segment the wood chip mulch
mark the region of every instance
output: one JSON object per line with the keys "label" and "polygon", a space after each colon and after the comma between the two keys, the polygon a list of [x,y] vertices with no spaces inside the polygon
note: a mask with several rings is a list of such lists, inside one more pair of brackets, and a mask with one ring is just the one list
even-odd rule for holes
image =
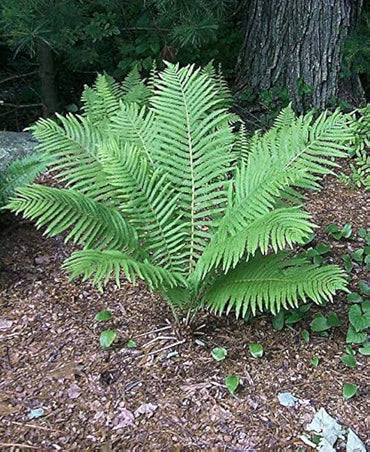
{"label": "wood chip mulch", "polygon": [[[328,338],[313,334],[309,343],[303,341],[300,334],[320,308],[313,308],[305,321],[279,332],[273,329],[270,316],[262,316],[248,322],[200,313],[192,328],[181,329],[173,323],[170,311],[162,301],[140,284],[134,286],[125,282],[120,290],[112,284],[102,295],[88,283],[70,282],[60,265],[72,249],[57,239],[47,239],[30,224],[12,218],[0,233],[0,450],[90,450],[97,451],[152,450],[175,451],[217,450],[250,451],[310,450],[300,438],[316,411],[322,407],[345,427],[351,427],[365,443],[370,425],[367,402],[369,374],[366,368],[366,357],[359,355],[357,369],[347,368],[339,359],[344,353],[346,330],[346,294],[338,294],[333,305],[324,309],[337,311],[345,326],[333,329]],[[363,190],[346,188],[331,175],[324,182],[325,190],[310,197],[307,207],[320,227],[318,239],[333,246],[329,259],[340,262],[341,254],[355,245],[350,242],[333,242],[322,229],[332,221],[340,226],[349,221],[355,231],[367,225],[367,196]],[[105,327],[119,331],[119,340],[108,350],[99,349],[99,334]],[[233,397],[224,386],[225,376],[237,374],[244,383]],[[280,405],[277,397],[280,392],[292,392],[301,402],[290,408]],[[356,383],[360,389],[354,398],[344,402],[342,395],[343,382]],[[94,322],[94,316],[102,309],[109,309],[115,317],[104,325]],[[248,348],[250,343],[261,343],[265,349],[263,358],[252,358]],[[228,354],[224,361],[216,362],[209,353],[215,347],[226,347]],[[367,278],[360,268],[356,268],[354,281]],[[319,365],[313,368],[310,359],[319,356]],[[129,339],[136,341],[137,348],[126,347]]]}

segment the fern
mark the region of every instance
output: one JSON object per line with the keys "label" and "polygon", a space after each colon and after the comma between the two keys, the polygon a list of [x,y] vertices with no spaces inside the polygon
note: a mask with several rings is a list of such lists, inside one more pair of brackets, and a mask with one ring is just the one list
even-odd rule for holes
{"label": "fern", "polygon": [[[350,117],[338,112],[296,117],[290,106],[284,110],[267,133],[258,132],[248,139],[242,121],[229,112],[230,95],[219,75],[210,68],[202,70],[167,63],[167,69],[152,76],[150,89],[143,86],[134,73],[121,85],[106,76],[100,76],[94,87],[85,90],[83,115],[39,121],[33,130],[40,143],[40,150],[54,160],[51,168],[68,188],[56,189],[35,185],[21,189],[8,205],[9,209],[32,219],[50,235],[66,232],[66,240],[72,240],[82,248],[71,255],[64,265],[73,277],[92,278],[94,283],[103,286],[113,277],[119,285],[122,272],[131,282],[142,278],[152,289],[161,293],[177,315],[188,314],[203,306],[220,313],[234,310],[237,316],[260,310],[273,312],[311,300],[317,303],[332,299],[336,290],[345,289],[343,272],[336,266],[315,267],[298,256],[292,258],[286,249],[303,242],[315,227],[302,207],[303,196],[301,188],[318,190],[321,176],[332,171],[334,158],[345,156],[354,135]],[[234,125],[236,119],[241,125],[236,132]]]}
{"label": "fern", "polygon": [[0,207],[7,203],[11,196],[13,196],[17,188],[31,183],[42,173],[46,170],[47,166],[51,163],[50,159],[39,153],[34,153],[20,159],[16,159],[7,166],[2,174],[0,171]]}

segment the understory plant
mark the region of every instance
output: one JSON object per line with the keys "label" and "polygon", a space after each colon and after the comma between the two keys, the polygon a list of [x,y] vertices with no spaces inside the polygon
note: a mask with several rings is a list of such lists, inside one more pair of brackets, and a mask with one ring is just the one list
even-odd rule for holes
{"label": "understory plant", "polygon": [[352,127],[354,131],[354,142],[349,154],[353,163],[350,163],[350,172],[348,175],[341,173],[338,177],[344,184],[359,188],[364,187],[366,191],[370,191],[370,156],[369,152],[370,144],[370,103],[366,107],[358,110],[353,118]]}
{"label": "understory plant", "polygon": [[14,160],[6,167],[4,171],[0,171],[0,207],[6,204],[10,198],[10,197],[14,195],[16,188],[32,183],[39,175],[45,171],[49,162],[49,158],[44,154],[39,153],[35,153],[30,155],[20,158]]}
{"label": "understory plant", "polygon": [[219,314],[233,310],[238,317],[258,310],[276,313],[282,308],[297,307],[299,303],[311,300],[316,303],[331,300],[335,291],[346,288],[342,269],[333,265],[316,266],[306,258],[287,250],[297,243],[303,243],[314,230],[310,215],[302,209],[303,189],[320,189],[318,179],[336,165],[332,158],[345,156],[353,136],[348,114],[324,112],[315,118],[312,114],[296,117],[290,106],[283,110],[268,133],[257,132],[248,138],[242,120],[229,111],[230,95],[222,78],[210,66],[199,70],[191,66],[181,67],[168,63],[164,72],[153,73],[147,85],[134,75],[120,85],[108,76],[99,76],[94,87],[84,89],[82,115],[58,116],[56,120],[41,119],[33,128],[34,135],[40,141],[39,150],[53,158],[52,171],[65,188],[53,188],[36,184],[19,190],[7,208],[35,221],[38,227],[46,226],[45,233],[50,236],[66,233],[66,241],[72,240],[80,247],[63,264],[73,277],[91,278],[99,287],[106,286],[112,275],[119,286],[122,272],[130,282],[140,278],[168,302],[177,320],[188,319],[202,306]]}

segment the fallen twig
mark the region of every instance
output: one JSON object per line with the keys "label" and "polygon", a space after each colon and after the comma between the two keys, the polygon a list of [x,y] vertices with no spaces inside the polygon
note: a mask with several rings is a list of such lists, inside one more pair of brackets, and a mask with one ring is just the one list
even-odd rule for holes
{"label": "fallen twig", "polygon": [[38,447],[37,447],[25,444],[15,443],[6,443],[0,442],[0,447],[18,447],[25,448],[34,449],[36,450],[40,448]]}
{"label": "fallen twig", "polygon": [[166,330],[171,328],[171,325],[170,325],[157,329],[144,333],[141,334],[136,336],[137,337],[141,337],[146,336],[150,334]]}
{"label": "fallen twig", "polygon": [[160,340],[167,340],[176,339],[176,336],[159,336],[151,340],[142,346],[142,348],[146,348],[152,344],[153,343]]}
{"label": "fallen twig", "polygon": [[137,358],[142,358],[146,356],[148,356],[159,353],[166,350],[182,344],[185,343],[186,339],[182,339],[184,340],[179,341],[164,347],[157,350],[154,350],[148,353],[138,356]]}

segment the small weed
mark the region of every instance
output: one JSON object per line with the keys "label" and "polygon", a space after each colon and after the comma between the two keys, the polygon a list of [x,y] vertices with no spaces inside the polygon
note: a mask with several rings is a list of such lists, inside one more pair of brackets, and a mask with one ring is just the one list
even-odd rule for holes
{"label": "small weed", "polygon": [[240,379],[238,376],[232,375],[228,375],[225,380],[225,384],[229,392],[230,392],[233,396],[240,383]]}
{"label": "small weed", "polygon": [[227,351],[225,348],[221,347],[216,347],[218,348],[214,348],[211,352],[211,356],[217,361],[221,361],[225,359],[227,355]]}

